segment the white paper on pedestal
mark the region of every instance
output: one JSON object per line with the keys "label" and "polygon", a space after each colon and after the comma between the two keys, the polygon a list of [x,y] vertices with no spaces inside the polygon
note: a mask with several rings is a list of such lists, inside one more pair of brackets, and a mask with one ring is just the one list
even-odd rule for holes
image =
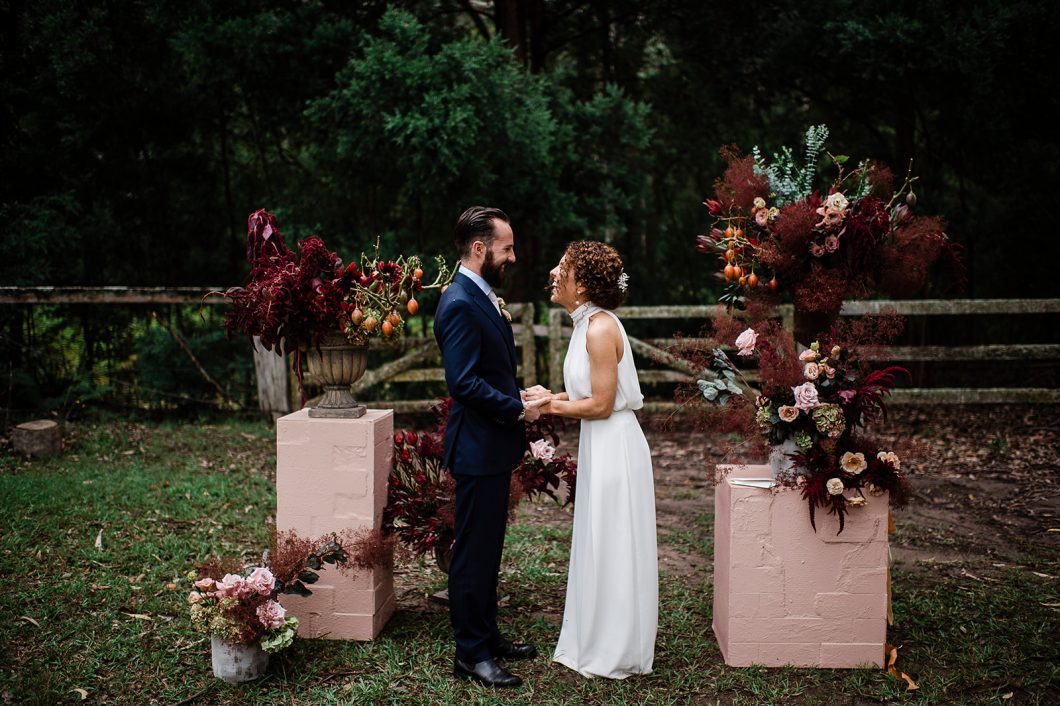
{"label": "white paper on pedestal", "polygon": [[734,486],[749,487],[763,489],[773,489],[777,484],[775,480],[758,478],[728,478],[727,480],[730,485]]}

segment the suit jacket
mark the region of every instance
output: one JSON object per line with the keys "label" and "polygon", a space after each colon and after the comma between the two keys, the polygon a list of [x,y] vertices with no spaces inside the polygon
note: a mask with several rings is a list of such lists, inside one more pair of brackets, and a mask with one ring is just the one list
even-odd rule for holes
{"label": "suit jacket", "polygon": [[519,462],[525,450],[524,424],[518,419],[523,410],[516,378],[516,356],[511,324],[499,313],[485,293],[466,275],[459,273],[441,297],[434,321],[434,334],[442,354],[446,380],[453,401],[444,439],[444,464],[453,473],[471,475],[490,475],[510,473]]}

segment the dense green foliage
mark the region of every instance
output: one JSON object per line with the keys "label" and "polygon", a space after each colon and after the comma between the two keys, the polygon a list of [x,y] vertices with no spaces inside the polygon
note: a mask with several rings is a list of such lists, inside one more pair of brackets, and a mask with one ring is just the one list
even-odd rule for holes
{"label": "dense green foliage", "polygon": [[[21,2],[0,7],[0,136],[0,284],[230,285],[245,277],[244,219],[255,208],[268,207],[293,239],[316,233],[348,260],[379,238],[392,250],[447,253],[454,216],[472,202],[496,204],[513,215],[520,261],[506,295],[509,300],[543,299],[544,275],[570,239],[599,238],[616,243],[630,265],[632,303],[712,301],[717,292],[713,262],[693,251],[694,237],[708,224],[702,202],[720,171],[719,145],[761,146],[767,153],[796,142],[808,124],[828,123],[833,151],[882,159],[900,172],[914,159],[921,210],[946,216],[952,237],[966,247],[972,296],[1055,296],[1050,260],[1034,256],[1048,247],[1048,227],[1013,215],[1049,202],[1057,189],[1058,143],[1049,124],[1060,100],[1054,90],[1060,8],[1055,3],[939,0],[866,3],[844,1],[739,3],[507,0],[478,4],[446,0],[348,3],[250,0]],[[25,344],[22,315],[0,310],[5,359],[21,370]]]}

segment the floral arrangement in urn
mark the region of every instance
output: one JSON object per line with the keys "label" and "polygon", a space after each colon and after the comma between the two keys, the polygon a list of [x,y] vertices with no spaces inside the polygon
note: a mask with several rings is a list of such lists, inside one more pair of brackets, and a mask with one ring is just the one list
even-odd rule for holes
{"label": "floral arrangement in urn", "polygon": [[336,253],[329,251],[322,239],[315,235],[298,242],[298,252],[288,248],[272,214],[260,208],[247,218],[247,256],[250,272],[244,285],[208,295],[221,294],[233,304],[224,323],[229,332],[240,332],[260,339],[261,346],[278,354],[293,353],[303,403],[305,398],[301,361],[307,351],[319,347],[330,337],[341,335],[345,341],[356,346],[367,346],[370,339],[396,340],[404,330],[405,318],[418,313],[419,303],[416,297],[422,290],[443,287],[453,275],[440,256],[436,258],[438,272],[434,282],[425,283],[422,262],[418,256],[400,256],[392,260],[380,258],[377,241],[375,254],[345,265]]}
{"label": "floral arrangement in urn", "polygon": [[[436,431],[400,431],[394,434],[393,468],[389,479],[387,504],[384,510],[383,529],[393,535],[415,554],[422,556],[434,552],[439,564],[444,565],[453,539],[455,484],[451,476],[442,465],[444,435],[452,400],[446,397],[435,408],[440,420]],[[513,471],[508,505],[513,510],[523,498],[546,495],[558,501],[557,492],[562,482],[567,486],[566,505],[574,502],[577,465],[570,455],[557,455],[555,447],[559,442],[555,417],[548,415],[526,425],[527,448],[522,461]]]}
{"label": "floral arrangement in urn", "polygon": [[803,154],[797,156],[787,147],[767,160],[756,146],[750,155],[741,155],[735,146],[721,150],[728,168],[715,185],[715,195],[705,203],[714,219],[709,233],[697,237],[697,250],[719,256],[719,276],[726,284],[721,300],[731,308],[750,298],[776,304],[781,293],[789,294],[797,312],[819,317],[824,323],[835,319],[845,299],[880,293],[896,298],[915,295],[944,270],[950,286],[961,286],[965,277],[958,246],[946,236],[944,222],[937,216],[916,215],[912,210],[917,200],[912,188],[917,178],[909,174],[896,188],[894,174],[881,163],[864,160],[847,171],[848,156],[826,153],[836,175],[828,184],[818,185],[818,167],[829,132],[823,124],[807,129]]}
{"label": "floral arrangement in urn", "polygon": [[[740,431],[771,449],[771,461],[779,485],[799,489],[808,503],[811,523],[816,530],[815,513],[821,507],[838,516],[840,534],[844,529],[846,512],[866,504],[865,494],[880,495],[888,492],[891,505],[901,506],[911,493],[897,453],[880,447],[866,432],[868,427],[886,416],[885,400],[899,377],[910,373],[897,365],[874,371],[860,360],[856,348],[840,341],[838,333],[828,340],[816,341],[798,354],[793,337],[773,320],[764,320],[735,334],[742,324],[729,317],[719,317],[714,326],[720,340],[732,341],[737,357],[758,358],[758,390],[719,346],[701,364],[710,374],[685,392],[685,400],[706,399],[714,413],[707,415],[725,430]],[[869,326],[894,331],[899,322],[882,317],[875,321],[861,321],[861,336]]]}

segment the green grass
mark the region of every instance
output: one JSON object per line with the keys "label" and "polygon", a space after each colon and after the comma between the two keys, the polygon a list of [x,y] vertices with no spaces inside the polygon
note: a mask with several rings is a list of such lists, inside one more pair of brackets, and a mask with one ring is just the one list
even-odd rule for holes
{"label": "green grass", "polygon": [[[662,575],[660,622],[654,674],[622,681],[586,680],[542,658],[514,666],[528,682],[523,688],[499,694],[451,678],[452,647],[447,612],[423,600],[397,613],[377,640],[366,643],[303,641],[273,660],[266,678],[250,685],[229,685],[211,677],[208,640],[189,629],[181,575],[209,555],[241,553],[252,562],[267,538],[267,519],[274,513],[272,435],[264,426],[253,423],[144,425],[114,422],[67,431],[71,444],[63,458],[33,463],[0,457],[0,568],[6,590],[0,593],[0,695],[5,703],[79,702],[82,688],[92,703],[329,704],[505,703],[522,704],[777,704],[923,703],[928,704],[1047,704],[1060,698],[1056,627],[1057,579],[1011,569],[989,582],[958,580],[959,566],[894,574],[896,624],[889,640],[901,646],[899,666],[920,682],[919,694],[905,694],[903,685],[880,671],[726,668],[710,629],[712,591],[708,576]],[[541,524],[527,508],[510,528],[500,591],[507,599],[499,617],[507,634],[533,641],[547,654],[557,638],[565,587],[570,524]],[[702,512],[685,527],[660,539],[682,553],[712,552],[712,517]],[[444,587],[444,578],[434,568],[422,569],[424,595]],[[1029,556],[1040,573],[1056,576],[1056,563]]]}

